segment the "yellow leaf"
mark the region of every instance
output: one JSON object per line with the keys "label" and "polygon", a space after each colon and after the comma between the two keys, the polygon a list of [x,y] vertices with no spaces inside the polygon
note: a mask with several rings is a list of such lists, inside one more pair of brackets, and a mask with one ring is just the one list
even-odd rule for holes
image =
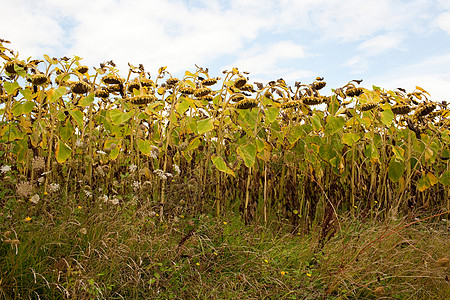
{"label": "yellow leaf", "polygon": [[430,172],[428,172],[427,175],[427,177],[429,181],[432,186],[435,185],[438,181],[438,180],[435,176],[435,175]]}
{"label": "yellow leaf", "polygon": [[418,86],[416,86],[416,89],[428,95],[430,95],[427,91],[422,88]]}
{"label": "yellow leaf", "polygon": [[158,71],[159,75],[160,74],[166,70],[167,66],[163,67],[160,67]]}

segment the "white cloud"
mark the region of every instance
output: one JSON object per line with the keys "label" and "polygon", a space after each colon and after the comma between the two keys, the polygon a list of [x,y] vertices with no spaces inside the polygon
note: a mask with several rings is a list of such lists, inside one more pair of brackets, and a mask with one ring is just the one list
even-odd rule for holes
{"label": "white cloud", "polygon": [[431,4],[423,0],[406,1],[382,0],[368,0],[364,1],[356,0],[307,0],[303,1],[289,0],[281,0],[283,8],[281,22],[287,28],[293,29],[293,26],[298,29],[303,30],[314,30],[317,37],[324,41],[334,40],[343,41],[351,41],[369,37],[382,31],[386,32],[403,30],[414,31],[423,31],[427,21],[430,17],[427,9]]}
{"label": "white cloud", "polygon": [[409,92],[413,91],[416,86],[420,86],[431,94],[431,99],[439,101],[445,100],[450,102],[450,98],[448,88],[450,85],[450,74],[448,70],[450,69],[450,53],[441,55],[437,55],[423,60],[415,64],[404,66],[391,70],[380,76],[368,78],[366,81],[371,82],[387,89],[392,89],[400,87],[404,88]]}
{"label": "white cloud", "polygon": [[372,38],[365,41],[356,48],[361,51],[366,55],[376,55],[387,51],[393,49],[401,49],[400,45],[403,39],[402,37],[396,34],[383,34]]}
{"label": "white cloud", "polygon": [[448,34],[450,35],[450,11],[446,11],[448,12],[443,13],[438,16],[436,21],[438,26],[444,31]]}
{"label": "white cloud", "polygon": [[368,59],[360,55],[357,55],[346,61],[343,65],[349,68],[350,68],[350,74],[362,74],[368,71],[369,69],[369,64]]}
{"label": "white cloud", "polygon": [[307,76],[311,76],[310,71],[301,70],[297,70],[291,65],[286,67],[286,62],[293,64],[306,57],[304,47],[293,42],[285,40],[268,45],[264,44],[255,46],[249,50],[242,53],[237,60],[226,68],[237,67],[241,70],[250,72],[251,76],[255,76],[265,80],[269,78],[274,79],[274,76],[282,77],[286,80],[298,80]]}

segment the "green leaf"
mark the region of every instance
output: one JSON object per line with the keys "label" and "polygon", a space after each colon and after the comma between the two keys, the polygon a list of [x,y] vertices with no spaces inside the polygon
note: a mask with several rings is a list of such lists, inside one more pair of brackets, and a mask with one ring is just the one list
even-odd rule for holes
{"label": "green leaf", "polygon": [[70,157],[72,153],[72,149],[63,142],[60,139],[59,141],[56,150],[56,158],[59,163],[63,163],[64,162]]}
{"label": "green leaf", "polygon": [[145,155],[149,156],[151,153],[152,145],[149,140],[138,139],[138,147],[141,152]]}
{"label": "green leaf", "polygon": [[23,112],[23,103],[19,102],[15,102],[11,110],[14,116],[18,116],[22,114]]}
{"label": "green leaf", "polygon": [[20,88],[19,84],[15,81],[11,83],[6,81],[2,83],[5,90],[8,94],[12,94],[19,88]]}
{"label": "green leaf", "polygon": [[69,113],[76,122],[81,130],[82,128],[83,130],[83,118],[84,116],[82,112],[77,109],[73,109],[75,110],[70,110]]}
{"label": "green leaf", "polygon": [[33,109],[35,105],[36,104],[32,101],[28,101],[24,103],[23,108],[23,114],[29,114]]}
{"label": "green leaf", "polygon": [[402,161],[404,161],[404,149],[398,146],[393,146],[392,150],[395,155],[396,159]]}
{"label": "green leaf", "polygon": [[332,158],[336,156],[336,153],[330,144],[324,144],[320,146],[319,150],[319,154],[325,161],[329,162]]}
{"label": "green leaf", "polygon": [[447,172],[442,173],[439,179],[439,182],[444,185],[446,186],[450,185],[450,170],[445,171]]}
{"label": "green leaf", "polygon": [[235,174],[232,169],[229,168],[225,162],[222,157],[215,155],[214,154],[211,158],[211,160],[218,170],[225,173],[232,175],[234,178],[235,176]]}
{"label": "green leaf", "polygon": [[421,192],[422,192],[431,187],[431,185],[427,177],[421,177],[417,182],[417,189]]}
{"label": "green leaf", "polygon": [[394,114],[391,109],[386,109],[382,112],[381,116],[381,120],[384,125],[389,126],[392,124],[394,118]]}
{"label": "green leaf", "polygon": [[395,157],[392,157],[389,164],[388,171],[389,178],[394,182],[398,182],[400,178],[403,174],[405,170],[405,166],[404,162],[396,160]]}
{"label": "green leaf", "polygon": [[199,137],[197,137],[191,141],[188,146],[185,150],[186,151],[194,150],[194,149],[198,148],[198,147],[201,143],[201,138]]}
{"label": "green leaf", "polygon": [[198,121],[197,124],[197,128],[198,134],[202,134],[210,131],[214,129],[214,120],[213,118],[209,118],[207,119]]}
{"label": "green leaf", "polygon": [[27,88],[19,91],[23,96],[26,100],[32,101],[33,99],[33,91],[29,88]]}
{"label": "green leaf", "polygon": [[342,137],[342,143],[347,144],[345,145],[351,146],[360,139],[360,135],[356,133],[345,133]]}
{"label": "green leaf", "polygon": [[251,144],[249,144],[245,146],[240,146],[237,148],[237,152],[239,156],[243,159],[245,165],[250,168],[251,167],[252,167],[255,162],[256,154],[256,149],[255,145]]}
{"label": "green leaf", "polygon": [[314,115],[311,119],[310,117],[311,123],[312,125],[314,130],[316,131],[320,131],[322,129],[322,125],[320,117],[318,115]]}
{"label": "green leaf", "polygon": [[296,125],[292,127],[291,126],[289,133],[287,137],[290,144],[292,145],[296,143],[300,138],[302,136],[303,130],[302,126],[300,125]]}
{"label": "green leaf", "polygon": [[265,114],[266,120],[266,124],[269,124],[275,121],[279,113],[279,108],[275,107],[268,107],[270,108],[266,109]]}
{"label": "green leaf", "polygon": [[345,121],[344,117],[335,117],[331,115],[328,115],[326,119],[327,122],[325,126],[325,133],[328,135],[332,135],[337,132],[341,130],[344,126],[345,125]]}
{"label": "green leaf", "polygon": [[66,94],[67,90],[66,87],[61,87],[57,88],[51,97],[51,103],[55,102],[57,100],[61,97]]}
{"label": "green leaf", "polygon": [[110,115],[111,122],[115,125],[117,125],[122,124],[126,122],[133,116],[134,112],[134,110],[130,110],[130,111],[125,113],[118,109],[113,109],[109,111]]}
{"label": "green leaf", "polygon": [[72,124],[68,118],[64,126],[59,126],[59,132],[60,136],[63,141],[67,141],[71,138],[73,133],[74,133],[74,129]]}
{"label": "green leaf", "polygon": [[96,94],[93,93],[89,94],[90,95],[84,97],[79,101],[78,105],[84,107],[89,105],[94,101],[95,95]]}
{"label": "green leaf", "polygon": [[182,102],[178,103],[176,108],[177,112],[181,115],[185,113],[189,108],[190,107],[190,103],[187,101],[180,101]]}

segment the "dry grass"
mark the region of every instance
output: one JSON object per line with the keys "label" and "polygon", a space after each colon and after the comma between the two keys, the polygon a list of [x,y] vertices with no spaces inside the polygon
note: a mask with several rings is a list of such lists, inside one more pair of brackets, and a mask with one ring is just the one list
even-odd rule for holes
{"label": "dry grass", "polygon": [[[28,222],[16,223],[8,228],[2,225],[3,241],[0,245],[0,299],[26,298],[57,299],[63,298],[78,299],[207,299],[260,299],[264,298],[307,299],[325,298],[334,299],[369,299],[373,298],[400,299],[444,299],[450,297],[448,254],[450,250],[448,242],[448,223],[438,220],[417,223],[389,235],[400,223],[364,223],[356,219],[341,220],[342,228],[320,251],[316,232],[307,235],[291,234],[286,226],[273,223],[267,226],[245,226],[238,216],[230,215],[228,219],[218,219],[204,215],[189,218],[180,216],[160,222],[158,216],[149,213],[150,208],[130,205],[126,207],[61,208],[56,218],[53,210]],[[21,242],[18,246],[6,242],[8,231]]]}

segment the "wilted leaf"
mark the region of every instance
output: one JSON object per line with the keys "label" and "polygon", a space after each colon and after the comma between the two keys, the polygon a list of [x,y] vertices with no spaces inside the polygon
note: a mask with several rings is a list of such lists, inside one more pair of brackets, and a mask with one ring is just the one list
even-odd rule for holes
{"label": "wilted leaf", "polygon": [[229,168],[225,162],[222,157],[215,155],[214,154],[211,158],[211,160],[218,170],[225,173],[232,175],[234,178],[235,176],[235,174],[231,168]]}
{"label": "wilted leaf", "polygon": [[331,115],[328,115],[326,119],[327,123],[325,126],[325,133],[328,135],[332,135],[337,132],[341,130],[344,127],[345,123],[345,119],[342,117],[335,117]]}
{"label": "wilted leaf", "polygon": [[245,146],[240,146],[237,148],[237,152],[239,156],[243,159],[245,165],[250,168],[251,167],[252,167],[255,162],[256,154],[256,149],[255,145],[251,144],[249,144]]}
{"label": "wilted leaf", "polygon": [[84,97],[79,101],[78,105],[82,106],[83,107],[90,105],[94,100],[95,95],[96,94],[93,93],[89,94],[90,95]]}
{"label": "wilted leaf", "polygon": [[381,120],[384,125],[389,126],[392,124],[394,118],[394,114],[391,109],[385,109],[381,114]]}
{"label": "wilted leaf", "polygon": [[404,162],[398,161],[394,158],[396,157],[392,157],[389,164],[388,173],[390,179],[394,182],[398,182],[400,178],[403,174],[405,170],[405,166]]}
{"label": "wilted leaf", "polygon": [[197,128],[198,134],[202,134],[210,131],[214,129],[214,119],[210,118],[207,119],[198,121],[197,126]]}
{"label": "wilted leaf", "polygon": [[439,182],[444,185],[446,186],[450,185],[450,170],[448,170],[441,174],[441,175],[439,179]]}
{"label": "wilted leaf", "polygon": [[63,163],[65,161],[71,156],[72,150],[69,146],[66,145],[63,141],[59,140],[58,143],[56,150],[56,158],[59,163]]}

